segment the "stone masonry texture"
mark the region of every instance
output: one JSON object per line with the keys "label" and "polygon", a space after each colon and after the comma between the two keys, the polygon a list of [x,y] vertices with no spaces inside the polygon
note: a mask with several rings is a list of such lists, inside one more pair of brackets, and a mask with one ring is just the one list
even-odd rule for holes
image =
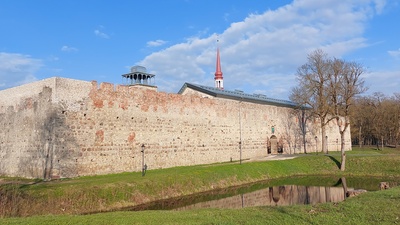
{"label": "stone masonry texture", "polygon": [[[242,159],[268,156],[267,147],[272,137],[276,137],[285,154],[304,153],[296,129],[296,119],[290,114],[291,108],[216,98],[206,98],[190,91],[183,95],[158,92],[156,87],[143,85],[127,86],[105,83],[89,82],[56,77],[0,91],[0,175],[39,178],[71,177],[134,171],[142,171],[142,163],[146,164],[149,170],[163,168],[239,160],[240,156],[239,141],[242,140]],[[315,136],[320,137],[319,123],[314,121],[309,124],[311,130],[307,135],[307,151],[311,152],[321,148],[321,141],[316,140]],[[327,126],[328,150],[337,150],[340,137],[337,126],[332,122]],[[351,150],[349,129],[346,135],[346,150]],[[274,125],[274,134],[270,129]]]}

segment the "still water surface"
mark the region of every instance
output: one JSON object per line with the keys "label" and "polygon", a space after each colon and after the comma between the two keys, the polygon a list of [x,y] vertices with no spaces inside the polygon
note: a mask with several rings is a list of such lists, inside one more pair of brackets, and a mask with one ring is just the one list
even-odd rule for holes
{"label": "still water surface", "polygon": [[345,200],[347,191],[360,190],[374,191],[379,190],[379,183],[382,181],[387,181],[393,186],[397,185],[398,181],[384,178],[345,178],[323,177],[294,177],[256,183],[225,189],[215,190],[198,194],[162,200],[136,206],[129,209],[134,211],[147,210],[184,210],[204,208],[239,208],[259,206],[282,206],[297,205],[316,204],[330,202],[339,202]]}

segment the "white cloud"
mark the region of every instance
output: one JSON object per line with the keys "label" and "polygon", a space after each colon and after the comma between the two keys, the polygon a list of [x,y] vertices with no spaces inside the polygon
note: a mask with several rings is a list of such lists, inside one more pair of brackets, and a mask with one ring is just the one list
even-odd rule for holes
{"label": "white cloud", "polygon": [[[339,1],[335,0],[299,0],[275,10],[269,10],[260,14],[251,14],[241,22],[233,23],[218,37],[214,34],[205,38],[193,37],[183,43],[171,46],[148,56],[138,63],[153,71],[157,76],[158,87],[162,90],[175,93],[184,82],[194,82],[212,86],[215,69],[216,39],[220,40],[222,70],[224,74],[224,85],[226,89],[231,90],[237,88],[243,90],[264,90],[268,96],[287,99],[290,91],[290,87],[295,85],[294,75],[297,68],[305,62],[308,53],[320,47],[331,56],[340,57],[352,51],[368,46],[368,40],[363,37],[368,21],[374,16],[376,12],[384,7],[384,1],[372,0]],[[168,83],[167,87],[159,84]],[[175,85],[171,85],[174,81]]]}
{"label": "white cloud", "polygon": [[110,38],[109,35],[103,32],[98,29],[96,29],[95,31],[94,29],[94,34],[99,37],[101,38],[108,39]]}
{"label": "white cloud", "polygon": [[2,89],[24,84],[29,83],[36,80],[35,74],[42,66],[42,61],[38,59],[35,59],[28,55],[13,53],[0,52],[0,84],[1,82],[0,88]]}
{"label": "white cloud", "polygon": [[167,42],[163,40],[157,40],[153,41],[148,41],[147,44],[148,47],[156,47],[166,44]]}
{"label": "white cloud", "polygon": [[77,48],[64,45],[64,46],[61,47],[61,51],[66,52],[76,52],[79,50]]}
{"label": "white cloud", "polygon": [[377,13],[377,14],[381,14],[386,5],[386,0],[376,0],[374,1],[375,5],[375,9]]}
{"label": "white cloud", "polygon": [[368,88],[367,94],[371,94],[375,92],[380,92],[388,96],[390,96],[394,93],[400,93],[400,70],[398,71],[374,71],[365,73],[363,77],[365,79],[365,83]]}
{"label": "white cloud", "polygon": [[400,47],[398,50],[388,51],[388,54],[395,58],[400,58]]}

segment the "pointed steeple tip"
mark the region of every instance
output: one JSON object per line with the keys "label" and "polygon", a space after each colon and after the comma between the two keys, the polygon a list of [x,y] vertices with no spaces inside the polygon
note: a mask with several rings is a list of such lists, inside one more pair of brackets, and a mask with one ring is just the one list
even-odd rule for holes
{"label": "pointed steeple tip", "polygon": [[216,67],[215,78],[216,80],[218,78],[223,79],[222,75],[223,75],[221,67],[220,59],[220,55],[219,48],[217,48],[217,52]]}
{"label": "pointed steeple tip", "polygon": [[215,83],[215,87],[221,89],[223,89],[223,75],[221,67],[220,56],[219,47],[217,47],[217,51],[216,66],[215,79],[214,77]]}

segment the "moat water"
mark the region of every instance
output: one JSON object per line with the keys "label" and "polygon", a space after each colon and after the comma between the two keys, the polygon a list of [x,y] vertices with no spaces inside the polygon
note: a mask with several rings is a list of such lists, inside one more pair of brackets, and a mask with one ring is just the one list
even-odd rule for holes
{"label": "moat water", "polygon": [[400,181],[383,178],[354,178],[316,177],[294,177],[249,184],[241,186],[215,190],[176,198],[170,198],[136,206],[127,210],[137,211],[148,210],[184,210],[204,208],[240,208],[260,206],[282,206],[297,205],[316,204],[330,202],[339,202],[345,200],[348,192],[361,190],[372,191],[376,191],[380,189],[380,182],[388,182],[391,187],[397,186]]}

